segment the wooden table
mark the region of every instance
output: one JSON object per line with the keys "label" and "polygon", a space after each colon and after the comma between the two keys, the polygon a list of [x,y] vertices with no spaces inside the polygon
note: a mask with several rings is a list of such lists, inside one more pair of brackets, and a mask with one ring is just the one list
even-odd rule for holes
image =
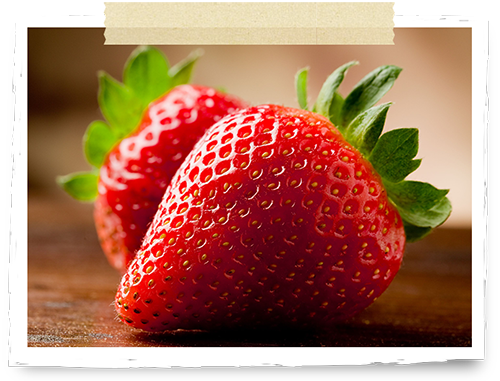
{"label": "wooden table", "polygon": [[68,347],[221,346],[271,346],[408,347],[466,347],[472,345],[471,314],[471,231],[440,228],[421,242],[408,245],[403,266],[388,290],[370,307],[357,316],[327,332],[278,332],[274,331],[184,332],[161,334],[149,334],[131,329],[116,319],[113,302],[120,275],[108,265],[98,243],[92,220],[92,205],[78,203],[61,194],[49,197],[30,193],[28,227],[28,347]]}

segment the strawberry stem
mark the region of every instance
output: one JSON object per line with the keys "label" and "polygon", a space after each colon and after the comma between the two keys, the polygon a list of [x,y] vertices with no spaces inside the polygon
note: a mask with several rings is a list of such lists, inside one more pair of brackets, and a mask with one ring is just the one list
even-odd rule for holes
{"label": "strawberry stem", "polygon": [[[392,88],[402,69],[392,65],[381,66],[368,74],[355,86],[345,99],[338,93],[338,89],[348,69],[358,62],[352,61],[338,68],[327,78],[320,91],[313,110],[329,119],[352,145],[371,163],[380,176],[390,201],[397,209],[403,221],[408,242],[414,242],[421,239],[446,221],[453,209],[447,196],[449,190],[440,190],[427,183],[405,180],[408,175],[416,170],[421,164],[421,159],[414,159],[418,152],[418,130],[414,128],[400,128],[382,134],[388,110],[392,103],[388,102],[377,106],[374,105]],[[297,85],[299,103],[302,109],[307,77],[303,77],[299,86]]]}
{"label": "strawberry stem", "polygon": [[123,84],[103,71],[98,72],[99,85],[98,102],[102,114],[106,121],[94,121],[89,125],[83,138],[83,149],[88,163],[92,166],[92,170],[88,172],[79,172],[59,177],[55,180],[69,195],[80,201],[93,201],[97,195],[98,168],[102,166],[109,152],[125,137],[134,131],[139,124],[149,104],[178,85],[189,83],[195,64],[202,54],[202,50],[195,50],[185,59],[172,67],[170,67],[168,60],[160,50],[150,46],[140,46],[133,51],[124,65],[123,78]]}

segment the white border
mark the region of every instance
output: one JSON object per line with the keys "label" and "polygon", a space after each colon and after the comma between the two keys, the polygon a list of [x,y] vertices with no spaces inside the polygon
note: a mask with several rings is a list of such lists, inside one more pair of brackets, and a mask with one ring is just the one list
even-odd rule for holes
{"label": "white border", "polygon": [[[485,151],[487,144],[487,100],[486,96],[488,37],[487,17],[465,18],[461,16],[441,16],[439,11],[425,12],[427,4],[422,4],[422,9],[413,2],[408,13],[401,1],[396,3],[395,27],[473,27],[473,35],[473,177],[473,348],[230,348],[30,348],[26,347],[27,307],[26,303],[27,267],[26,227],[27,205],[26,183],[27,175],[27,113],[25,108],[27,96],[27,37],[27,27],[104,27],[104,4],[99,2],[73,3],[69,2],[33,2],[28,10],[25,3],[19,1],[16,16],[23,15],[22,19],[16,18],[14,31],[15,51],[11,72],[14,93],[9,96],[10,105],[15,102],[14,114],[14,129],[10,119],[7,140],[11,145],[4,152],[10,152],[7,185],[12,197],[12,210],[9,202],[4,202],[9,209],[7,227],[13,235],[8,238],[4,253],[9,253],[8,278],[9,299],[2,305],[9,305],[9,365],[14,366],[57,366],[111,368],[229,366],[241,367],[255,366],[342,365],[356,365],[380,363],[405,364],[413,363],[442,362],[452,359],[481,359],[485,356],[484,326],[485,320],[484,287],[488,244],[485,227],[488,216],[484,205],[487,167],[487,157]],[[411,13],[412,9],[418,9],[418,13]],[[431,7],[442,2],[432,2]]]}

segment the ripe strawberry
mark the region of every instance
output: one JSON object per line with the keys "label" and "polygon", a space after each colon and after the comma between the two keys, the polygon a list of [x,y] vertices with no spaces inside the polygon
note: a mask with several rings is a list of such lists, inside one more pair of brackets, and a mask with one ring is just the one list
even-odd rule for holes
{"label": "ripe strawberry", "polygon": [[205,130],[226,114],[233,112],[244,105],[241,101],[231,96],[218,92],[211,88],[188,85],[182,85],[175,88],[161,98],[150,105],[142,122],[137,131],[120,142],[109,154],[100,171],[98,189],[99,193],[95,203],[95,218],[98,235],[105,253],[113,266],[124,271],[138,249],[161,200],[166,188],[175,172],[194,145],[203,134]]}
{"label": "ripe strawberry", "polygon": [[[400,267],[406,242],[421,238],[446,219],[451,210],[446,191],[441,191],[428,184],[403,179],[421,163],[416,159],[416,129],[395,130],[380,136],[389,104],[372,107],[392,85],[401,69],[391,66],[379,68],[363,79],[344,100],[336,91],[346,70],[354,63],[348,63],[333,73],[322,88],[313,112],[274,105],[263,105],[242,110],[226,117],[211,127],[193,149],[174,176],[136,257],[123,277],[116,296],[115,305],[120,319],[130,326],[148,331],[184,329],[209,329],[217,327],[273,325],[324,326],[350,317],[367,307],[388,287]],[[306,109],[305,77],[308,72],[302,71],[297,78],[300,104]],[[337,121],[338,130],[328,119]]]}
{"label": "ripe strawberry", "polygon": [[[102,122],[94,122],[87,131],[85,149],[90,162],[101,169],[96,173],[84,174],[93,188],[89,200],[95,200],[94,214],[97,232],[103,250],[112,266],[123,272],[134,256],[158,207],[167,186],[178,167],[207,128],[227,114],[247,106],[243,101],[211,88],[184,84],[171,87],[188,79],[195,57],[188,60],[169,77],[164,76],[169,72],[159,51],[151,48],[140,48],[132,55],[124,74],[126,86],[122,87],[104,75],[101,76],[101,87],[100,104],[105,116],[122,130],[117,133]],[[147,86],[156,86],[162,78],[167,79],[166,85],[151,89]],[[63,184],[74,184],[75,178],[70,176]],[[121,91],[119,102],[115,99]],[[140,101],[141,94],[145,94],[144,99]],[[145,112],[139,111],[146,105]],[[166,91],[164,95],[156,97]]]}

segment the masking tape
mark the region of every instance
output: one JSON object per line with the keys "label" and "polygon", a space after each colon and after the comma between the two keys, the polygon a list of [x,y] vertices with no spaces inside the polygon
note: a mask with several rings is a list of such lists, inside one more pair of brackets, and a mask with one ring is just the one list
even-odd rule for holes
{"label": "masking tape", "polygon": [[393,30],[394,4],[389,2],[365,3],[299,2],[295,3],[277,2],[270,3],[256,2],[241,3],[227,2],[202,3],[198,2],[152,3],[105,3],[105,45],[227,45],[231,44],[250,45],[262,44],[293,45],[392,45],[394,36]]}

